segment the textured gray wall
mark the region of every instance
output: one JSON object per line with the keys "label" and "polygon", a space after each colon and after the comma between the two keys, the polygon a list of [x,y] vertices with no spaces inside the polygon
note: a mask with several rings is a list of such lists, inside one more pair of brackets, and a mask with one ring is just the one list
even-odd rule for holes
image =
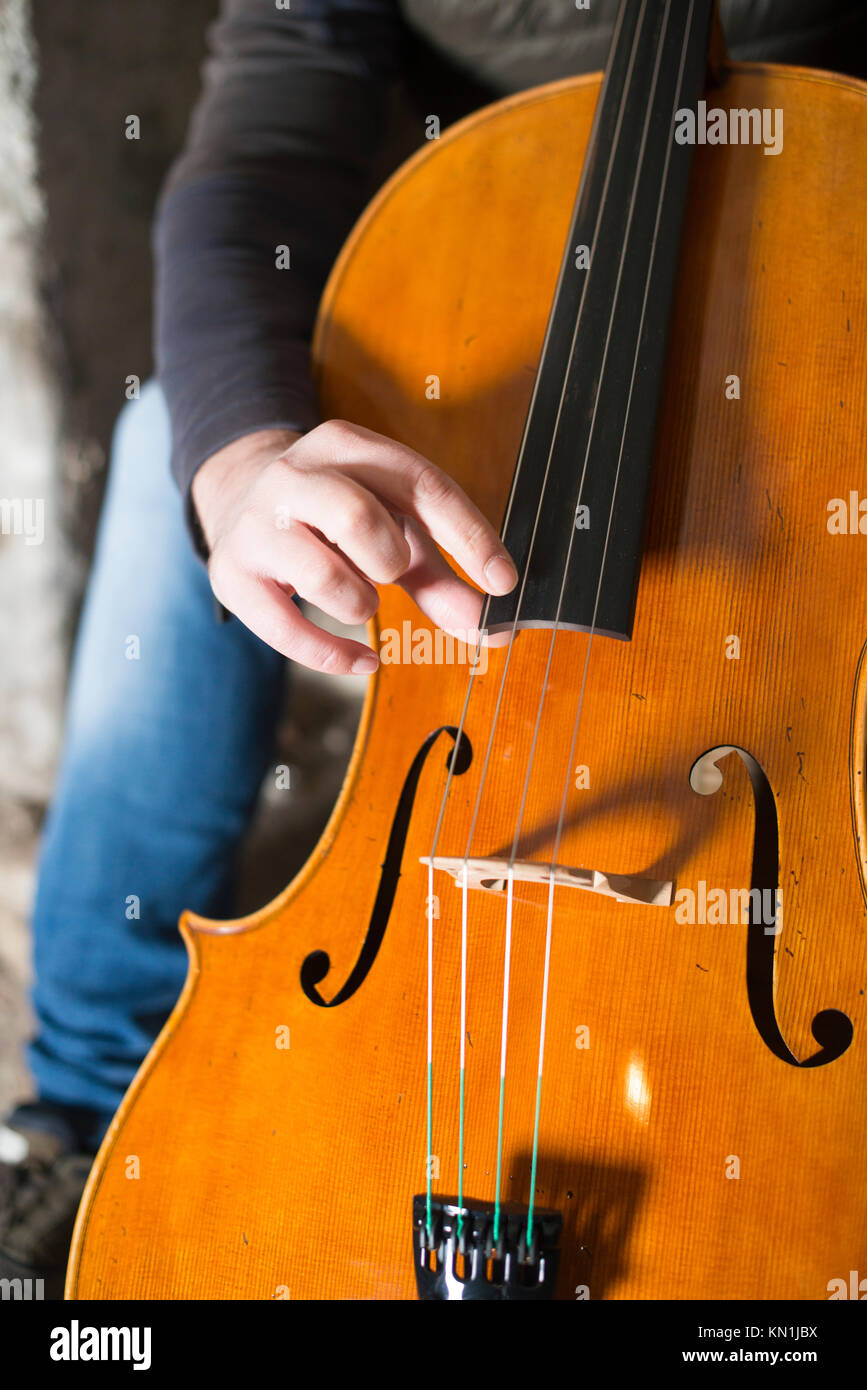
{"label": "textured gray wall", "polygon": [[51,506],[56,497],[59,398],[50,362],[39,290],[39,244],[45,210],[36,175],[35,133],[32,113],[35,67],[26,0],[7,0],[0,11],[0,497],[20,506],[41,504],[45,510],[45,542],[31,545],[22,533],[15,534],[13,512],[0,538],[0,897],[0,1101],[22,1079],[20,1064],[9,1044],[24,1028],[23,985],[26,973],[27,943],[24,921],[30,891],[33,832],[56,752],[59,697],[63,676],[60,608],[55,597],[70,569]]}
{"label": "textured gray wall", "polygon": [[[82,4],[58,4],[56,0],[32,0],[32,26],[39,67],[34,109],[39,132],[40,181],[47,212],[42,261],[44,299],[58,338],[57,365],[63,388],[64,428],[78,459],[66,468],[75,516],[75,542],[86,549],[95,522],[110,431],[123,399],[124,376],[135,372],[143,381],[151,369],[150,334],[151,259],[149,245],[150,217],[163,173],[181,144],[190,108],[197,94],[206,27],[217,10],[217,0],[87,0]],[[125,139],[125,118],[133,113],[141,119],[141,139]]]}

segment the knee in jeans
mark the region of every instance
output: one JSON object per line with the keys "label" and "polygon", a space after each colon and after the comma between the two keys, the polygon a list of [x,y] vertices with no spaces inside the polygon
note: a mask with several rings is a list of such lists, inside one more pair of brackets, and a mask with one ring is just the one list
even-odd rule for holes
{"label": "knee in jeans", "polygon": [[134,495],[141,500],[172,496],[173,507],[178,491],[170,473],[171,437],[168,413],[163,392],[156,378],[151,378],[141,386],[140,396],[127,401],[117,419],[112,440],[109,485],[122,489],[125,495]]}

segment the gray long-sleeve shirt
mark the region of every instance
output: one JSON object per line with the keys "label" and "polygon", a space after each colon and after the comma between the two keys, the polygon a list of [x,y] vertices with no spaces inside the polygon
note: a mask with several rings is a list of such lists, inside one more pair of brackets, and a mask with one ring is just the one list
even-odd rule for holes
{"label": "gray long-sleeve shirt", "polygon": [[[203,86],[182,153],[173,165],[162,190],[154,227],[157,371],[168,402],[173,438],[173,472],[187,500],[187,516],[201,551],[188,491],[198,465],[223,446],[257,429],[280,426],[306,432],[319,421],[309,365],[309,344],[321,290],[340,247],[370,193],[387,134],[390,87],[425,53],[431,55],[442,98],[429,112],[457,114],[482,100],[604,66],[618,0],[593,0],[582,10],[572,0],[224,0],[212,30]],[[733,55],[842,68],[866,48],[864,5],[858,0],[724,0],[720,14]],[[425,140],[424,115],[419,114],[417,144]]]}

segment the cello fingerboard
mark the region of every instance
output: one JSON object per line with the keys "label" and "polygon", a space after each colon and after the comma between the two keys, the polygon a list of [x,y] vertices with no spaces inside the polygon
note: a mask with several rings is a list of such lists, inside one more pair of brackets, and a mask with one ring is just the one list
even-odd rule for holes
{"label": "cello fingerboard", "polygon": [[622,4],[549,320],[502,531],[522,581],[511,594],[490,600],[485,625],[489,631],[558,625],[628,639],[631,635],[643,540],[645,507],[654,453],[655,422],[664,373],[667,334],[693,149],[674,140],[676,110],[695,106],[704,86],[713,0],[690,0],[690,4]]}

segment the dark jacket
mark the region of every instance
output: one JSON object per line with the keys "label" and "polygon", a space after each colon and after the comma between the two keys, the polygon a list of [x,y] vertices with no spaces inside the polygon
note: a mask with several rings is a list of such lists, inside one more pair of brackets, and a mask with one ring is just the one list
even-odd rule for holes
{"label": "dark jacket", "polygon": [[[309,343],[321,290],[341,244],[375,186],[400,157],[425,141],[425,114],[438,114],[443,124],[488,100],[538,84],[604,66],[618,0],[590,0],[589,9],[578,9],[573,0],[290,0],[225,0],[211,31],[203,87],[183,149],[163,186],[154,228],[157,370],[168,402],[173,436],[173,472],[189,504],[189,485],[199,464],[225,444],[256,429],[281,425],[305,432],[319,422],[309,368]],[[863,4],[847,0],[722,0],[721,16],[732,56],[845,68],[848,55],[865,52]],[[389,130],[397,79],[415,101],[403,102],[403,138]],[[289,248],[290,269],[277,268],[280,246]]]}

